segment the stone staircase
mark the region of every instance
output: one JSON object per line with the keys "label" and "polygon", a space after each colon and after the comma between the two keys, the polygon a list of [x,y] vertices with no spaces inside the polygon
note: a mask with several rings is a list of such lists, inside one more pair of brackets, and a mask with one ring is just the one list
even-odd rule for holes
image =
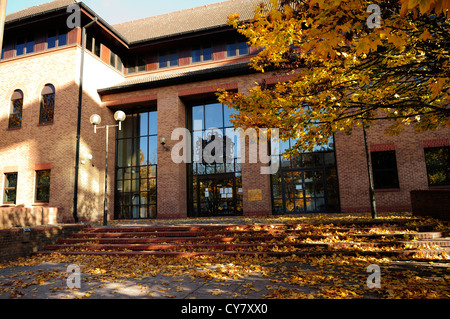
{"label": "stone staircase", "polygon": [[88,228],[65,239],[61,240],[55,245],[49,245],[36,254],[91,255],[107,255],[126,256],[141,255],[183,257],[222,255],[238,255],[289,256],[293,255],[306,256],[331,255],[335,254],[346,255],[409,256],[450,255],[450,229],[438,229],[436,224],[420,224],[418,220],[400,219],[385,221],[380,220],[361,222],[334,222],[307,224],[243,224],[160,226],[133,226],[99,227]]}

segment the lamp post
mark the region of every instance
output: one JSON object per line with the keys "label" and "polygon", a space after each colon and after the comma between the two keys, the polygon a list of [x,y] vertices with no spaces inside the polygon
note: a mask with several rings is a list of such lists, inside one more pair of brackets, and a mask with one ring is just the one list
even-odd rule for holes
{"label": "lamp post", "polygon": [[95,114],[90,117],[90,122],[94,127],[94,131],[96,135],[97,129],[106,128],[106,141],[105,164],[105,181],[104,202],[104,206],[103,225],[107,227],[108,211],[107,189],[107,185],[108,179],[107,180],[108,168],[108,160],[109,138],[109,128],[115,127],[119,127],[120,131],[122,127],[122,123],[126,118],[126,114],[122,111],[117,111],[114,115],[114,119],[119,124],[113,125],[107,125],[99,127],[98,126],[101,122],[101,118],[99,115]]}

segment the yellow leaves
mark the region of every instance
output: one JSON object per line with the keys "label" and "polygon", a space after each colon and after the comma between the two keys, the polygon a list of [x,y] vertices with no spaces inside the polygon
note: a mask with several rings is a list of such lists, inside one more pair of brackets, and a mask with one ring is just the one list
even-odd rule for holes
{"label": "yellow leaves", "polygon": [[448,17],[450,9],[450,1],[448,0],[400,0],[401,5],[400,16],[403,17],[409,12],[413,12],[416,18],[419,11],[422,14],[429,14],[433,12],[433,11],[437,14],[442,13]]}

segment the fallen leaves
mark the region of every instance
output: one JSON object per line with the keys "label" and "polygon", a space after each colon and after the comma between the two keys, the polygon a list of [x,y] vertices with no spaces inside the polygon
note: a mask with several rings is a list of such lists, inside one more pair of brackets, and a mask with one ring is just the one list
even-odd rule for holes
{"label": "fallen leaves", "polygon": [[[258,256],[205,256],[182,258],[143,256],[97,256],[89,255],[67,256],[52,254],[19,259],[15,262],[0,265],[0,269],[4,270],[10,267],[24,267],[45,264],[66,265],[75,264],[81,267],[83,285],[134,282],[147,297],[177,298],[190,295],[185,283],[196,283],[206,288],[212,283],[214,287],[207,290],[210,295],[219,298],[280,298],[284,299],[349,298],[399,298],[406,299],[429,298],[450,298],[450,291],[448,267],[439,267],[425,268],[397,269],[392,267],[393,262],[402,258],[387,257],[372,255],[331,255],[270,257]],[[354,222],[353,233],[361,231],[365,219],[352,216],[346,219],[342,217],[334,218],[335,224],[316,225],[308,224],[313,218],[292,218],[283,216],[279,220],[272,217],[257,221],[272,222],[271,227],[266,228],[261,225],[253,230],[276,232],[281,223],[293,225],[295,231],[308,232],[307,237],[303,238],[290,234],[281,239],[269,239],[258,246],[263,248],[272,243],[274,249],[283,250],[283,244],[308,242],[313,243],[340,244],[345,243],[351,245],[346,249],[361,249],[362,245],[368,242],[367,237],[348,237],[349,231],[335,230],[340,222]],[[23,298],[25,290],[29,289],[32,298],[38,293],[38,289],[45,288],[53,294],[60,294],[61,298],[95,298],[99,296],[95,288],[85,291],[71,290],[54,284],[67,279],[68,274],[59,268],[51,268],[36,272],[29,270],[0,275],[0,297]],[[368,277],[366,270],[371,263],[381,266],[381,289],[370,290],[365,283]],[[139,284],[147,280],[159,276],[163,279],[158,288]],[[371,234],[379,239],[385,235],[380,224]],[[413,227],[432,223],[431,219],[411,222]],[[441,255],[429,260],[432,262],[449,260],[448,256]],[[410,243],[397,249],[412,249],[417,247]],[[272,283],[269,285],[256,285],[256,279]],[[395,218],[383,218],[385,228]],[[326,221],[326,217],[319,216],[313,222]],[[245,238],[245,227],[236,227],[242,234]],[[320,239],[312,239],[319,235],[325,235]],[[402,236],[403,230],[398,230],[398,235]],[[437,248],[428,244],[427,249]],[[444,230],[449,225],[441,225]],[[386,237],[383,241],[393,240]],[[315,247],[315,251],[320,251],[319,247]],[[415,256],[423,260],[424,256]],[[406,234],[413,236],[413,232]]]}

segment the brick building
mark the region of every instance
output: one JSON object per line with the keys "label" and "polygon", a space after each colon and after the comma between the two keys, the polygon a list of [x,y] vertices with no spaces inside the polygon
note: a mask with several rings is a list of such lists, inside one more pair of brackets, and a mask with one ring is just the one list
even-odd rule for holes
{"label": "brick building", "polygon": [[[362,132],[358,129],[348,136],[337,134],[327,147],[291,160],[281,159],[281,167],[275,175],[260,174],[263,163],[253,163],[240,158],[239,151],[234,152],[231,161],[209,164],[201,161],[176,163],[172,156],[179,142],[172,134],[176,128],[188,128],[194,160],[211,136],[231,138],[237,151],[241,140],[235,136],[228,118],[234,111],[216,101],[215,92],[220,88],[244,92],[261,80],[275,84],[280,78],[278,73],[259,74],[248,67],[248,62],[256,53],[237,32],[226,25],[228,14],[240,12],[242,20],[252,18],[255,0],[232,0],[111,26],[82,2],[71,0],[57,0],[6,16],[5,35],[0,64],[0,207],[0,215],[12,216],[19,211],[26,211],[37,220],[50,210],[58,221],[72,221],[74,213],[81,220],[99,220],[103,214],[103,202],[105,174],[105,130],[94,131],[89,119],[92,114],[100,114],[103,124],[114,125],[114,111],[121,110],[128,114],[121,130],[115,129],[110,132],[108,176],[108,210],[110,219],[177,218],[202,216],[259,215],[312,212],[354,212],[369,211],[368,178]],[[449,129],[418,134],[409,128],[399,136],[384,135],[383,123],[378,123],[377,127],[368,131],[368,141],[372,157],[378,209],[382,211],[407,211],[411,209],[410,194],[411,190],[449,187]],[[80,25],[72,28],[68,25],[74,4],[80,11]],[[86,31],[84,62],[82,63],[82,27],[97,19]],[[79,99],[80,78],[83,82],[81,104]],[[281,144],[282,150],[289,146],[289,141]],[[82,66],[85,73],[80,77]],[[79,148],[77,141],[79,127]]]}

